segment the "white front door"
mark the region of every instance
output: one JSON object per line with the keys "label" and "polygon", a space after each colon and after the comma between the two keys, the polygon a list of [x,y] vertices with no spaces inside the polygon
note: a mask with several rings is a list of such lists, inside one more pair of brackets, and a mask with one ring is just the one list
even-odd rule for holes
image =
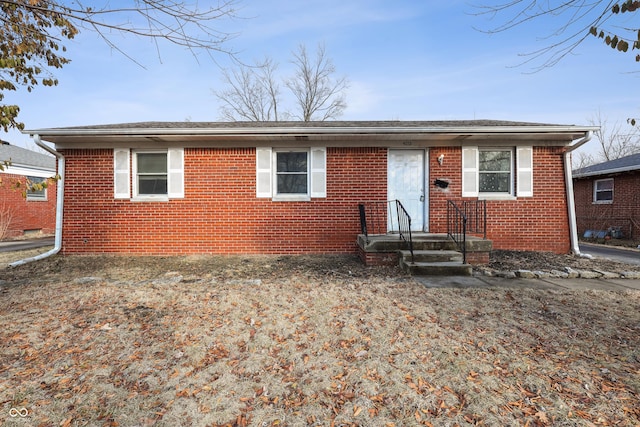
{"label": "white front door", "polygon": [[[425,182],[425,151],[412,149],[410,150],[394,150],[390,149],[388,153],[388,200],[399,200],[407,211],[411,218],[411,227],[412,231],[425,231],[424,227],[425,207],[426,203]],[[388,225],[388,231],[392,231],[393,224],[397,229],[397,218],[389,218]]]}

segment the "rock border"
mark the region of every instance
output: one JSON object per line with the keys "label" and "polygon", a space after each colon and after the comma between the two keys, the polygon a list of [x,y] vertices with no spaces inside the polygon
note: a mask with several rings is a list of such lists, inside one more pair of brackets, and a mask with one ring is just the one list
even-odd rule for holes
{"label": "rock border", "polygon": [[510,271],[502,271],[480,266],[474,270],[474,275],[491,277],[512,278],[534,279],[557,278],[571,278],[594,279],[640,279],[640,272],[636,271],[623,271],[619,273],[611,272],[600,270],[577,270],[570,267],[566,267],[562,270],[540,271],[525,270],[525,269]]}

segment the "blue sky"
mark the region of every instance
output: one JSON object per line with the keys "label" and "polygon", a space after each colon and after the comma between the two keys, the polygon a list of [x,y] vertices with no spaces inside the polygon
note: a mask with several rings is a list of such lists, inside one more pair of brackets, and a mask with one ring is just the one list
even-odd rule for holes
{"label": "blue sky", "polygon": [[[598,110],[611,121],[625,121],[627,117],[640,115],[638,97],[638,66],[630,56],[612,51],[595,38],[589,38],[571,55],[553,67],[532,74],[530,66],[517,66],[524,60],[520,55],[544,47],[548,42],[539,39],[553,29],[552,24],[542,20],[504,33],[490,35],[477,31],[474,27],[489,29],[503,22],[472,14],[476,11],[467,1],[403,0],[392,2],[385,0],[242,0],[238,14],[243,18],[220,21],[221,28],[238,34],[227,46],[238,52],[241,59],[249,63],[267,56],[278,62],[283,76],[290,74],[291,52],[302,43],[312,52],[319,43],[323,43],[339,74],[348,77],[350,84],[343,120],[425,120],[488,119],[586,125]],[[220,119],[219,102],[211,91],[223,88],[220,67],[232,66],[229,59],[222,54],[215,56],[216,64],[203,55],[197,61],[190,52],[176,46],[160,45],[160,57],[152,43],[139,38],[114,36],[113,40],[145,67],[141,67],[108,47],[91,33],[85,33],[66,44],[72,63],[54,73],[60,84],[54,88],[38,87],[31,93],[23,91],[6,95],[5,102],[21,105],[20,117],[28,129],[142,121],[215,121]],[[1,137],[17,145],[32,146],[28,137],[15,131]]]}

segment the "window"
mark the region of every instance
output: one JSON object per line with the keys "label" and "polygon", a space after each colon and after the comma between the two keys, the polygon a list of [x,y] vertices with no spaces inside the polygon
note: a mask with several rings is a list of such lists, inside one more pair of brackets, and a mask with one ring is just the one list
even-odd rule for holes
{"label": "window", "polygon": [[136,154],[137,167],[136,170],[136,195],[143,196],[167,195],[168,174],[167,157],[167,153],[152,153],[140,152]]}
{"label": "window", "polygon": [[276,195],[281,195],[298,194],[307,195],[308,191],[308,153],[306,152],[276,152]]}
{"label": "window", "polygon": [[613,203],[613,196],[614,182],[613,178],[608,178],[594,181],[594,203]]}
{"label": "window", "polygon": [[184,198],[184,151],[181,147],[177,149],[157,150],[141,150],[132,152],[128,149],[114,149],[114,197],[118,199],[130,198],[132,193],[134,199],[143,200],[166,200],[172,198]]}
{"label": "window", "polygon": [[[521,146],[514,148],[490,148],[462,147],[462,197],[500,198],[533,197],[533,146]],[[514,189],[514,184],[518,185]]]}
{"label": "window", "polygon": [[313,198],[326,198],[326,148],[292,149],[277,148],[277,149],[258,147],[256,151],[256,196],[262,198],[271,198],[275,200],[307,201]]}
{"label": "window", "polygon": [[47,197],[46,188],[42,187],[43,188],[33,188],[34,186],[39,187],[39,184],[46,184],[46,178],[29,176],[27,177],[28,183],[28,188],[26,193],[27,197],[27,200],[42,201],[46,201]]}
{"label": "window", "polygon": [[479,150],[479,192],[484,193],[512,193],[512,150]]}

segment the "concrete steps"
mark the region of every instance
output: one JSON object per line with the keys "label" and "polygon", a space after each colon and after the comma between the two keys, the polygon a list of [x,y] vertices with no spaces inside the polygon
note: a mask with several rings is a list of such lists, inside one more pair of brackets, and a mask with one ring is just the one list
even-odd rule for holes
{"label": "concrete steps", "polygon": [[399,265],[407,272],[413,275],[435,275],[468,276],[472,275],[472,264],[488,262],[490,252],[492,248],[492,241],[473,236],[467,236],[466,244],[467,254],[467,263],[463,265],[462,254],[458,249],[454,241],[445,234],[421,233],[413,233],[414,260],[412,260],[407,243],[400,239],[397,234],[377,235],[369,236],[359,235],[357,241],[360,258],[368,265]]}
{"label": "concrete steps", "polygon": [[414,250],[413,261],[409,250],[399,250],[399,262],[402,269],[412,275],[419,276],[472,276],[472,266],[469,264],[463,264],[463,258],[461,253],[453,250]]}

